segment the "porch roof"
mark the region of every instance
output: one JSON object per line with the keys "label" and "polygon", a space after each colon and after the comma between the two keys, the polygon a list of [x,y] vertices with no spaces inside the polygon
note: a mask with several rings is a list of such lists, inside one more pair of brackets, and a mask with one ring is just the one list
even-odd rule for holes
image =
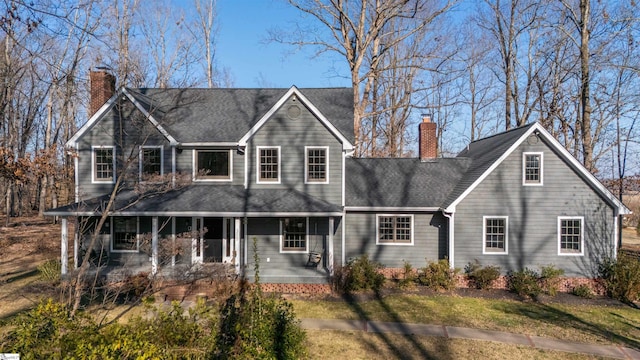
{"label": "porch roof", "polygon": [[[293,215],[304,216],[342,216],[341,206],[324,201],[294,189],[246,189],[242,186],[232,185],[220,185],[212,186],[193,184],[181,188],[158,193],[141,193],[130,189],[124,190],[118,194],[113,207],[112,215],[131,216],[191,216],[268,217]],[[102,214],[105,202],[109,200],[109,194],[99,197],[46,211],[45,214],[51,216],[94,216]]]}

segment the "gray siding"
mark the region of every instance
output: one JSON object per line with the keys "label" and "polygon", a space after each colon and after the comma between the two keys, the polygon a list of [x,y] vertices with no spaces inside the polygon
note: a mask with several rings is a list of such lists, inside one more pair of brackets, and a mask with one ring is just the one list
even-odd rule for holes
{"label": "gray siding", "polygon": [[[590,277],[595,275],[599,256],[613,255],[614,243],[614,211],[567,163],[540,140],[526,141],[516,150],[458,205],[455,216],[455,266],[460,268],[477,259],[482,265],[499,265],[503,272],[522,269],[526,267],[537,269],[552,264],[565,270],[565,275]],[[584,216],[584,256],[558,256],[558,216]],[[508,216],[508,255],[483,255],[483,216]],[[543,152],[543,186],[522,186],[522,156],[523,152]]]}
{"label": "gray siding", "polygon": [[377,213],[356,213],[348,212],[346,216],[346,239],[345,250],[346,260],[368,254],[369,258],[389,268],[400,268],[404,265],[404,261],[408,261],[415,268],[426,266],[427,261],[434,261],[446,256],[447,240],[446,236],[447,220],[439,213],[413,213],[413,245],[376,245],[376,223]]}
{"label": "gray siding", "polygon": [[[316,117],[297,100],[295,104],[302,108],[302,112],[298,118],[294,119],[289,118],[286,113],[288,107],[294,104],[293,100],[289,99],[265,124],[253,137],[248,145],[245,153],[248,161],[248,176],[250,186],[257,188],[293,188],[335,204],[342,204],[342,145]],[[257,184],[256,177],[256,146],[280,146],[281,168],[281,184]],[[305,146],[329,146],[329,184],[305,184]]]}

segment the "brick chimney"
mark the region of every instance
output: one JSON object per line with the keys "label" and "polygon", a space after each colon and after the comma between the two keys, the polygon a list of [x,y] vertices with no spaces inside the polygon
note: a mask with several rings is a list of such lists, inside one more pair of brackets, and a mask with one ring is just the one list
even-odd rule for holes
{"label": "brick chimney", "polygon": [[91,117],[95,113],[115,94],[115,76],[110,73],[105,69],[97,68],[94,70],[90,70],[90,98],[89,113]]}
{"label": "brick chimney", "polygon": [[435,123],[431,122],[430,116],[426,115],[423,118],[423,122],[419,124],[419,154],[421,161],[425,161],[431,159],[435,159],[437,156],[437,136],[436,132],[437,126]]}

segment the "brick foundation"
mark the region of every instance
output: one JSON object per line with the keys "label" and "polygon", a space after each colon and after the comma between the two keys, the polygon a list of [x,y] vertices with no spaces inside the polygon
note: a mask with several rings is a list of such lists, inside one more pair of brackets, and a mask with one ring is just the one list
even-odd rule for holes
{"label": "brick foundation", "polygon": [[289,294],[308,294],[312,295],[321,294],[330,294],[332,291],[330,284],[275,284],[261,284],[263,292],[269,292]]}

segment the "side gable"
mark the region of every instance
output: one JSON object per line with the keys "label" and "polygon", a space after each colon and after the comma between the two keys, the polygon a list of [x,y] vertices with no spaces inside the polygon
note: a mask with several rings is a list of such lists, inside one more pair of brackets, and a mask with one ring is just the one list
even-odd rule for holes
{"label": "side gable", "polygon": [[[456,206],[486,178],[532,134],[537,134],[542,137],[585,179],[587,183],[612,205],[617,208],[618,214],[629,214],[630,210],[619,200],[574,157],[541,125],[537,122],[526,126],[479,141],[480,147],[484,147],[486,152],[480,155],[476,154],[470,149],[464,151],[458,156],[462,157],[469,156],[473,158],[473,164],[452,195],[445,205],[445,212],[455,212]],[[480,144],[480,142],[490,143],[494,139],[497,144]],[[475,151],[481,152],[479,148]]]}
{"label": "side gable", "polygon": [[354,146],[318,109],[307,97],[303,95],[301,91],[296,87],[292,86],[259,120],[239,141],[238,145],[242,147],[246,146],[248,141],[253,137],[285,102],[292,96],[297,97],[303,105],[305,105],[320,121],[340,142],[344,151],[349,151],[353,150]]}
{"label": "side gable", "polygon": [[65,145],[67,147],[75,147],[78,141],[98,123],[104,116],[106,114],[114,108],[119,98],[126,97],[165,138],[169,141],[171,145],[177,145],[177,142],[160,124],[132,94],[124,88],[120,88],[96,113],[92,115],[90,119],[83,125]]}

